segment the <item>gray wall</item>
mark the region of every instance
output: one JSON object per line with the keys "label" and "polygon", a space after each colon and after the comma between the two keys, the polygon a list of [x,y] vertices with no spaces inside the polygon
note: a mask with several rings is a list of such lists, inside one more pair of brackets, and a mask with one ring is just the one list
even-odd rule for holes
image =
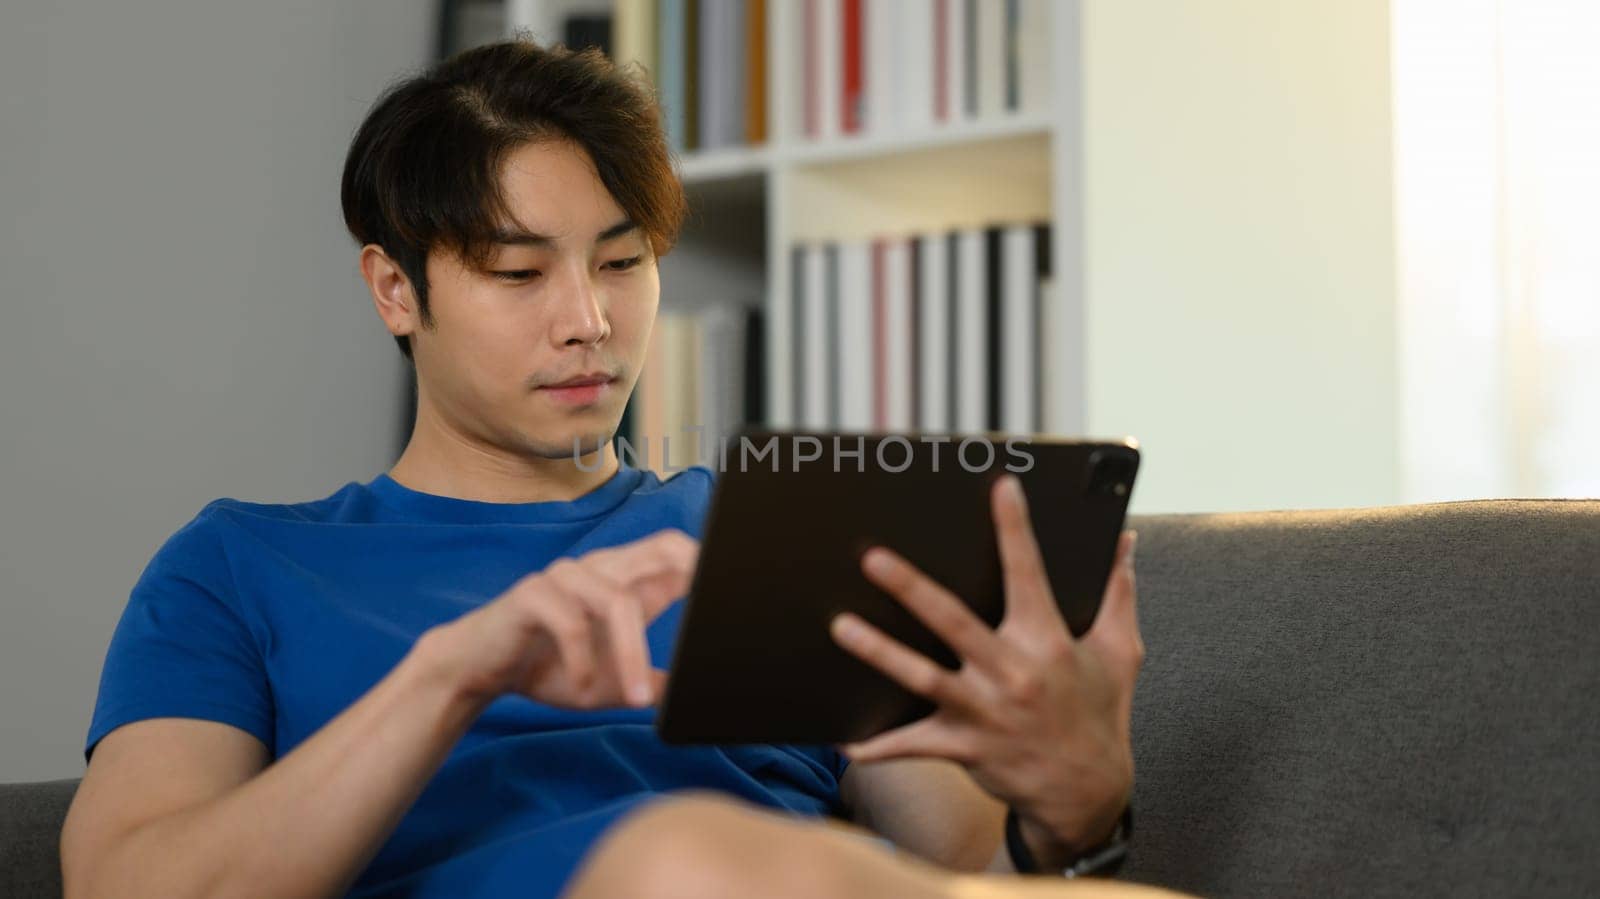
{"label": "gray wall", "polygon": [[76,776],[106,643],[134,582],[155,548],[209,500],[221,496],[272,501],[310,499],[379,473],[393,459],[404,363],[365,298],[339,212],[338,177],[352,129],[385,83],[428,60],[434,27],[434,0],[149,0],[0,3],[0,781]]}

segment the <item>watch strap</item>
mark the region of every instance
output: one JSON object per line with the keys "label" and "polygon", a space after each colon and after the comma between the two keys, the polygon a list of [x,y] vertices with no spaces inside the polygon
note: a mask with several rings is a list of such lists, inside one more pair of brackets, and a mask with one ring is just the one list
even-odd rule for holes
{"label": "watch strap", "polygon": [[[1088,849],[1059,871],[1061,875],[1068,878],[1087,876],[1112,876],[1121,868],[1128,854],[1132,828],[1131,802],[1124,810],[1116,828],[1110,837],[1098,846]],[[1020,874],[1035,874],[1042,872],[1022,834],[1019,817],[1014,809],[1008,809],[1005,824],[1005,843],[1014,869]]]}

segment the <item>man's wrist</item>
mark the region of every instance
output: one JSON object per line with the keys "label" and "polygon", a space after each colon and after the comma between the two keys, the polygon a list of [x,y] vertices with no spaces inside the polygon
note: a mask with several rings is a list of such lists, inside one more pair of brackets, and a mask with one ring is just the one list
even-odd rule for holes
{"label": "man's wrist", "polygon": [[411,679],[417,688],[443,697],[452,719],[460,719],[463,729],[470,726],[495,697],[477,688],[466,674],[470,671],[445,625],[425,631],[402,662],[402,666],[409,666]]}
{"label": "man's wrist", "polygon": [[1111,842],[1122,830],[1127,808],[1126,802],[1117,808],[1109,824],[1099,821],[1086,828],[1076,828],[1066,834],[1028,814],[1015,811],[1017,833],[1038,869],[1042,871],[1061,871]]}

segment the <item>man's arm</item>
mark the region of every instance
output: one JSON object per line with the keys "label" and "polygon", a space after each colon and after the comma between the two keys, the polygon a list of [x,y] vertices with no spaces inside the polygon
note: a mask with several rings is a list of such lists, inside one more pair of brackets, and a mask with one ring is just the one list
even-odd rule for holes
{"label": "man's arm", "polygon": [[414,651],[366,695],[269,768],[267,747],[243,731],[224,724],[186,719],[152,719],[120,727],[99,742],[69,813],[61,839],[65,896],[243,896],[319,897],[341,894],[371,859],[482,707],[452,687],[425,636]]}
{"label": "man's arm", "polygon": [[890,840],[898,847],[951,870],[973,872],[989,870],[998,852],[1004,858],[1003,833],[1005,806],[980,788],[959,764],[936,759],[907,759],[853,764],[847,768],[841,782],[841,797],[854,822]]}
{"label": "man's arm", "polygon": [[570,709],[649,704],[659,693],[665,675],[650,668],[643,628],[688,588],[698,544],[679,531],[667,531],[637,542],[559,561],[521,581],[496,600],[423,635],[404,659],[367,693],[292,751],[270,765],[267,747],[241,730],[219,723],[173,718],[150,719],[118,727],[99,742],[63,829],[62,856],[65,893],[71,899],[90,897],[326,897],[344,893],[387,839],[447,755],[489,702],[511,692]]}

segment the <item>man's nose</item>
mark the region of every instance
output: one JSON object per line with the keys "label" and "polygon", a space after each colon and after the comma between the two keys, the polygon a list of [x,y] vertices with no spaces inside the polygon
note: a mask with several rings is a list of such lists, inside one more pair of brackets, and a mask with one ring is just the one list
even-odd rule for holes
{"label": "man's nose", "polygon": [[553,342],[558,346],[564,346],[599,343],[609,335],[610,329],[594,275],[582,261],[564,267],[566,274],[561,285],[552,335]]}

